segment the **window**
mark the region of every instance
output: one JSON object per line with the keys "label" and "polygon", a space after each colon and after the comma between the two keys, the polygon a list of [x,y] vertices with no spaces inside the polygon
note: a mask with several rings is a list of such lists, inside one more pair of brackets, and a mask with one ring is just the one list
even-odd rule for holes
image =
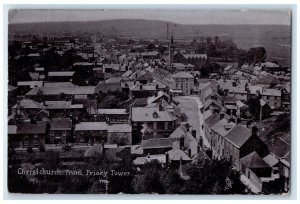
{"label": "window", "polygon": [[23,142],[23,146],[27,147],[28,145],[28,141],[26,140],[24,141]]}
{"label": "window", "polygon": [[66,136],[66,131],[63,131],[62,134],[64,136]]}
{"label": "window", "polygon": [[37,146],[38,145],[38,141],[36,140],[34,140],[34,146]]}

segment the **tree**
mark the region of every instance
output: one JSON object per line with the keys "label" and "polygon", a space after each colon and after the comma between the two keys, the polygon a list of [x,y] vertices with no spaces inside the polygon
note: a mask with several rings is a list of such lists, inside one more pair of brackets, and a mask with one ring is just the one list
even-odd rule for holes
{"label": "tree", "polygon": [[165,193],[164,186],[161,180],[161,176],[163,175],[163,169],[160,163],[156,160],[150,162],[145,164],[144,169],[143,167],[144,171],[140,174],[136,175],[134,180],[133,182],[135,193],[158,193],[160,194]]}
{"label": "tree", "polygon": [[259,120],[260,116],[261,107],[260,102],[260,101],[259,97],[251,97],[247,100],[247,104],[249,109],[250,114],[256,119],[254,120]]}
{"label": "tree", "polygon": [[36,97],[37,95],[37,101],[40,102],[44,101],[44,93],[40,88],[37,92]]}
{"label": "tree", "polygon": [[88,71],[80,69],[80,70],[75,71],[75,72],[72,79],[72,83],[79,86],[84,86],[86,85],[86,81],[89,76],[89,75]]}
{"label": "tree", "polygon": [[149,51],[151,51],[155,50],[156,47],[155,46],[153,43],[150,43],[147,47],[148,52]]}

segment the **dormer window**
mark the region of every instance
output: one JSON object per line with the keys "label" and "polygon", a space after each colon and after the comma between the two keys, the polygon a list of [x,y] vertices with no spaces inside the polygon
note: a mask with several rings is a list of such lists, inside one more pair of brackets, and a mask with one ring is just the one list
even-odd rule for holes
{"label": "dormer window", "polygon": [[153,114],[153,118],[158,118],[158,113],[154,112]]}

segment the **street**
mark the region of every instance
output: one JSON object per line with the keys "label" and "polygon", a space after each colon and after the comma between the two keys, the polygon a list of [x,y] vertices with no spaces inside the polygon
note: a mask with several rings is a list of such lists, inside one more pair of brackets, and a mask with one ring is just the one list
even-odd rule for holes
{"label": "street", "polygon": [[192,127],[196,130],[196,135],[198,142],[201,135],[203,138],[203,145],[209,147],[209,144],[205,136],[205,134],[202,128],[202,126],[204,122],[204,117],[200,110],[200,109],[202,106],[202,104],[198,96],[178,96],[173,98],[173,99],[179,103],[178,107],[180,107],[182,113],[185,113],[188,118],[188,121]]}

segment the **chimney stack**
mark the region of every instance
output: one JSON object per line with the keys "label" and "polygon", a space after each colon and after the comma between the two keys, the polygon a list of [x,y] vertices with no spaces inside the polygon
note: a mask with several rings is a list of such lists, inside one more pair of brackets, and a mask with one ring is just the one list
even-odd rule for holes
{"label": "chimney stack", "polygon": [[258,128],[256,126],[252,126],[252,136],[259,136],[257,135],[258,131]]}
{"label": "chimney stack", "polygon": [[191,159],[192,156],[191,153],[191,149],[189,147],[188,151],[188,155]]}
{"label": "chimney stack", "polygon": [[225,114],[221,112],[220,115],[220,120],[222,120],[225,116]]}
{"label": "chimney stack", "polygon": [[166,160],[166,168],[168,168],[169,164],[169,156],[168,152],[165,152]]}
{"label": "chimney stack", "polygon": [[180,140],[180,149],[183,150],[184,146],[184,137],[181,137]]}
{"label": "chimney stack", "polygon": [[191,133],[194,138],[196,138],[196,130],[192,130]]}
{"label": "chimney stack", "polygon": [[200,147],[203,147],[203,140],[202,136],[200,136],[199,143]]}

